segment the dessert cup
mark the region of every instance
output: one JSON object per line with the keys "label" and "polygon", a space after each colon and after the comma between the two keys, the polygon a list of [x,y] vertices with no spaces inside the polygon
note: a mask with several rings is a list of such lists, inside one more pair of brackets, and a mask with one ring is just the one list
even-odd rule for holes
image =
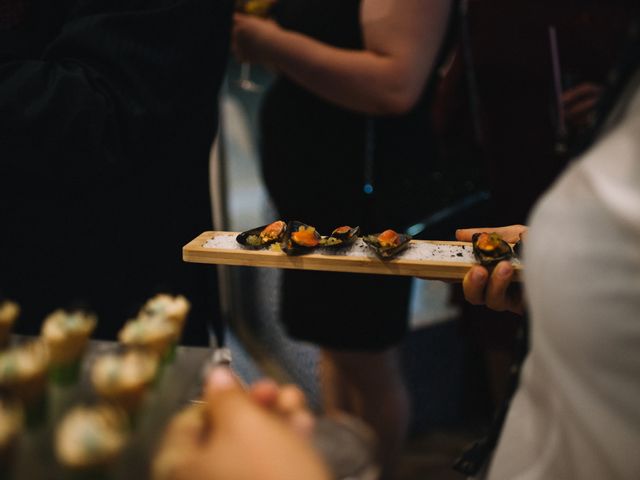
{"label": "dessert cup", "polygon": [[181,332],[191,307],[190,302],[182,295],[173,296],[168,294],[158,294],[147,301],[140,311],[139,317],[163,317],[178,325],[178,331]]}
{"label": "dessert cup", "polygon": [[112,405],[101,404],[93,406],[78,406],[69,411],[57,428],[55,435],[55,453],[59,464],[77,479],[84,478],[88,479],[107,478],[110,470],[119,457],[125,446],[130,432],[129,423],[125,412]]}
{"label": "dessert cup", "polygon": [[8,391],[23,403],[25,408],[28,425],[33,427],[38,425],[46,418],[46,397],[48,356],[48,349],[42,340],[34,340],[15,346],[4,352],[0,353],[0,387]]}
{"label": "dessert cup", "polygon": [[129,350],[121,352],[105,354],[97,358],[90,371],[90,380],[95,390],[102,399],[117,404],[131,414],[137,412],[143,402],[145,394],[150,384],[154,381],[158,368],[158,357],[150,352],[140,350]]}
{"label": "dessert cup", "polygon": [[41,331],[41,337],[49,349],[50,361],[50,376],[55,383],[64,385],[76,383],[78,377],[80,364],[89,338],[97,323],[95,315],[81,311],[68,312],[64,310],[56,310],[44,320]]}
{"label": "dessert cup", "polygon": [[123,345],[136,348],[145,349],[157,355],[161,360],[165,361],[169,359],[173,347],[176,343],[179,335],[178,325],[164,317],[156,316],[157,317],[146,316],[135,319],[129,320],[120,331],[118,336],[119,340]]}

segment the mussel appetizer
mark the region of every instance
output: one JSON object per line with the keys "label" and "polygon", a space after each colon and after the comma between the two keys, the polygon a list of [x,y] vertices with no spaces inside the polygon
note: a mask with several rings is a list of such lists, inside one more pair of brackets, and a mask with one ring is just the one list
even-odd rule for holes
{"label": "mussel appetizer", "polygon": [[320,242],[320,246],[338,248],[347,246],[353,244],[359,235],[360,229],[359,227],[342,226],[333,230],[330,236],[321,238]]}
{"label": "mussel appetizer", "polygon": [[256,228],[240,233],[236,238],[237,242],[248,248],[256,249],[265,248],[273,244],[281,242],[284,238],[287,227],[287,223],[281,220],[279,220],[267,225]]}
{"label": "mussel appetizer", "polygon": [[317,230],[313,227],[297,221],[292,221],[288,223],[284,238],[281,244],[281,249],[288,255],[295,255],[307,253],[320,246],[321,236]]}
{"label": "mussel appetizer", "polygon": [[473,251],[476,258],[483,266],[492,266],[503,260],[508,260],[513,258],[514,254],[510,245],[500,237],[500,235],[494,232],[492,233],[482,232],[484,233],[477,233],[472,236]]}
{"label": "mussel appetizer", "polygon": [[379,257],[386,259],[390,258],[398,254],[408,246],[412,236],[405,234],[400,234],[389,228],[381,233],[368,235],[363,237],[364,242],[373,249]]}

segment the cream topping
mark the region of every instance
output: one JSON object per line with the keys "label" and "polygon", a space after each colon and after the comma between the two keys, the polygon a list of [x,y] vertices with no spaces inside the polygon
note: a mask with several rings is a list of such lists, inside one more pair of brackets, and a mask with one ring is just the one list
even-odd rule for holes
{"label": "cream topping", "polygon": [[161,316],[154,316],[152,317],[143,317],[136,319],[129,320],[123,327],[119,333],[119,340],[125,344],[132,344],[137,345],[152,341],[169,337],[177,337],[178,335],[176,324],[166,318]]}
{"label": "cream topping", "polygon": [[13,382],[22,378],[29,377],[42,371],[46,368],[48,359],[48,351],[45,345],[40,341],[34,341],[14,347],[4,352],[0,353],[0,385]]}
{"label": "cream topping", "polygon": [[98,358],[94,364],[91,371],[91,376],[92,382],[102,390],[119,390],[146,384],[151,382],[155,375],[158,364],[157,358],[153,355],[143,352],[133,351],[129,351],[122,354],[107,354]]}
{"label": "cream topping", "polygon": [[95,328],[97,320],[95,315],[80,311],[70,312],[63,310],[57,310],[45,319],[42,328],[42,335],[48,339],[55,340],[61,340],[71,335],[84,335],[88,336]]}
{"label": "cream topping", "polygon": [[18,316],[20,312],[20,307],[16,303],[11,301],[5,300],[4,302],[0,302],[0,324],[12,324]]}
{"label": "cream topping", "polygon": [[119,410],[110,406],[103,405],[92,407],[79,406],[68,413],[59,426],[56,435],[56,453],[60,462],[69,466],[84,466],[101,464],[115,457],[123,448],[127,439],[128,427],[125,415]]}
{"label": "cream topping", "polygon": [[141,315],[146,316],[164,316],[175,321],[183,321],[190,309],[190,303],[183,295],[174,296],[167,294],[159,294],[148,300],[141,311]]}

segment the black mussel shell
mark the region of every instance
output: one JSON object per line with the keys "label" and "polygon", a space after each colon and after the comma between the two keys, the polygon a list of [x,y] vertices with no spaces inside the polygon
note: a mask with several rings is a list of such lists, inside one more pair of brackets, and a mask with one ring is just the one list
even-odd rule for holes
{"label": "black mussel shell", "polygon": [[522,252],[523,242],[521,238],[518,242],[515,243],[513,247],[513,251],[516,257],[520,259],[521,257],[522,259]]}
{"label": "black mussel shell", "polygon": [[248,248],[255,249],[265,248],[275,243],[282,241],[286,233],[287,225],[285,221],[279,220],[270,224],[255,228],[238,234],[236,238],[237,242]]}
{"label": "black mussel shell", "polygon": [[[387,230],[380,233],[367,235],[363,237],[363,239],[367,245],[373,249],[379,257],[386,259],[390,258],[396,255],[406,248],[412,238],[410,235],[397,233],[392,230]],[[389,243],[388,239],[395,237],[395,241]]]}
{"label": "black mussel shell", "polygon": [[[492,266],[503,260],[508,260],[514,257],[514,253],[510,245],[505,241],[496,233],[482,232],[484,233],[477,233],[472,236],[473,252],[478,262],[485,266]],[[495,246],[492,248],[486,248],[482,241],[486,241]]]}
{"label": "black mussel shell", "polygon": [[360,232],[359,226],[354,227],[346,226],[335,228],[329,237],[322,237],[320,242],[322,247],[341,248],[353,244],[357,238]]}
{"label": "black mussel shell", "polygon": [[[320,246],[320,241],[322,237],[318,231],[314,227],[298,221],[291,221],[287,224],[287,228],[281,244],[281,249],[288,255],[297,255],[311,252],[311,251]],[[304,235],[299,235],[304,231]]]}

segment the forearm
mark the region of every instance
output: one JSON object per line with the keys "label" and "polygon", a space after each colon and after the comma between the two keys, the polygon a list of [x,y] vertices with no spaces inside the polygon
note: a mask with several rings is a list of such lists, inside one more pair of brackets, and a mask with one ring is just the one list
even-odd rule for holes
{"label": "forearm", "polygon": [[451,0],[363,0],[359,19],[363,44],[361,49],[340,48],[295,31],[284,29],[272,22],[236,14],[234,33],[234,49],[240,59],[264,63],[271,66],[309,91],[324,99],[348,109],[371,114],[403,114],[415,105],[432,73],[447,29]]}
{"label": "forearm", "polygon": [[365,50],[350,50],[333,47],[296,32],[280,29],[264,46],[267,63],[272,65],[281,73],[320,97],[349,109],[370,114],[395,114],[404,112],[413,105],[415,98],[407,84],[410,80],[410,75],[395,63],[391,58]]}

